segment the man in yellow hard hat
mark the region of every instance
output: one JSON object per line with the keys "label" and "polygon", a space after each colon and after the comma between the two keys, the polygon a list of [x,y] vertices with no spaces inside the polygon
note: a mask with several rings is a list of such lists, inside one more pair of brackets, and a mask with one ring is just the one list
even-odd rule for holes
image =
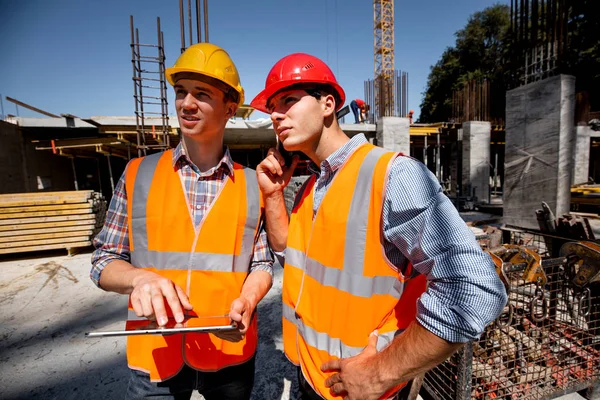
{"label": "man in yellow hard hat", "polygon": [[229,151],[223,144],[226,121],[233,116],[245,97],[236,67],[225,50],[211,44],[201,43],[189,47],[166,73],[167,80],[175,89],[177,113],[182,139],[176,149],[132,160],[128,165],[115,190],[103,229],[94,240],[91,277],[95,284],[105,290],[129,295],[129,319],[154,319],[160,327],[171,321],[178,323],[198,317],[227,316],[237,324],[237,330],[220,333],[196,333],[128,336],[127,357],[131,373],[126,398],[189,399],[195,389],[207,399],[249,399],[254,379],[254,357],[257,345],[257,324],[254,310],[271,286],[273,261],[262,225],[262,203],[255,172],[232,161]]}

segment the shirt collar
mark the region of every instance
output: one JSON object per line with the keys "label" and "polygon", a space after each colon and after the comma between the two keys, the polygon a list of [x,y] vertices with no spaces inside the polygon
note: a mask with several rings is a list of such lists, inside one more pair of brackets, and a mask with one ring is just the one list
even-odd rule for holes
{"label": "shirt collar", "polygon": [[[361,133],[354,136],[341,147],[328,156],[325,161],[321,161],[320,170],[324,171],[328,169],[332,172],[336,172],[344,163],[351,153],[352,154],[356,148],[368,142],[364,134]],[[312,173],[319,174],[319,169],[316,164],[311,162],[308,167]]]}
{"label": "shirt collar", "polygon": [[216,166],[207,171],[203,173],[199,171],[198,167],[194,164],[187,154],[182,139],[173,152],[172,164],[175,169],[179,162],[183,164],[187,164],[200,174],[200,175],[205,176],[212,175],[216,171],[223,167],[226,173],[231,175],[234,170],[233,163],[230,152],[227,146],[224,146],[224,154],[222,158]]}

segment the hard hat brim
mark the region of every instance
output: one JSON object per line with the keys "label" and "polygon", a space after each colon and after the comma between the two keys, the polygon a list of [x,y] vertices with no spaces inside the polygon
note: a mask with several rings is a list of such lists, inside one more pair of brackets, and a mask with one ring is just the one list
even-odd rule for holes
{"label": "hard hat brim", "polygon": [[253,108],[268,114],[272,114],[267,108],[267,101],[278,92],[288,87],[298,84],[318,84],[331,86],[338,94],[341,100],[340,104],[336,104],[336,111],[342,108],[345,102],[345,93],[339,84],[330,81],[322,80],[312,80],[308,81],[299,79],[297,80],[289,80],[279,81],[270,85],[254,97],[250,104]]}

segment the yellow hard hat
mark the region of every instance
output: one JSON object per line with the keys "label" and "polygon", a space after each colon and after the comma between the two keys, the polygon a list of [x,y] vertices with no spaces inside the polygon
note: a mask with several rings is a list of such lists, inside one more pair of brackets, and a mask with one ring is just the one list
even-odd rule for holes
{"label": "yellow hard hat", "polygon": [[218,46],[208,43],[199,43],[189,46],[179,57],[175,63],[174,66],[165,70],[166,79],[172,85],[174,85],[174,75],[181,72],[196,73],[210,77],[224,83],[235,90],[239,95],[238,105],[242,105],[244,100],[244,91],[241,85],[240,78],[236,67],[227,52]]}

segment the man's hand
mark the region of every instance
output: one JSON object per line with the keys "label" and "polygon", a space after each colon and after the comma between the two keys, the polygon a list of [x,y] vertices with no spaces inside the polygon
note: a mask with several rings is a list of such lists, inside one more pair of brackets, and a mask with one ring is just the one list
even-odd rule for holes
{"label": "man's hand", "polygon": [[290,166],[286,166],[284,158],[275,148],[271,148],[268,152],[267,156],[256,168],[258,183],[264,197],[268,197],[278,192],[282,192],[289,182],[299,160],[299,156],[295,155]]}
{"label": "man's hand", "polygon": [[238,342],[244,339],[249,326],[250,325],[252,316],[254,309],[250,301],[242,297],[240,297],[232,302],[229,316],[231,320],[237,324],[237,330],[217,332],[214,335],[224,340],[232,342]]}
{"label": "man's hand", "polygon": [[368,345],[360,354],[346,359],[331,360],[322,364],[321,370],[325,372],[330,371],[338,371],[326,379],[325,386],[329,388],[334,395],[342,395],[345,400],[378,400],[389,388],[385,387],[379,378],[377,368],[375,368],[375,357],[377,353],[377,345],[378,335],[376,330],[369,337]]}
{"label": "man's hand", "polygon": [[183,309],[190,310],[193,308],[188,298],[183,289],[168,279],[150,271],[141,271],[138,275],[133,278],[132,283],[133,289],[130,296],[131,303],[137,316],[156,320],[159,326],[167,325],[168,319],[165,304],[165,300],[170,308],[177,323],[183,322],[184,318]]}

